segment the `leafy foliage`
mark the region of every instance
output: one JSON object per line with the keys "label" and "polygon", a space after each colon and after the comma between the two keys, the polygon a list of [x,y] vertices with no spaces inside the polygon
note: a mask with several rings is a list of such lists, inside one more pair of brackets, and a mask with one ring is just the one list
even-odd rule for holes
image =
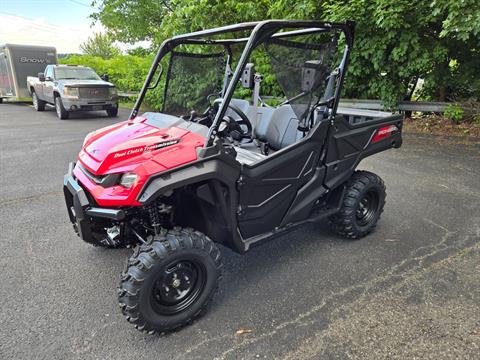
{"label": "leafy foliage", "polygon": [[464,111],[461,107],[455,104],[449,104],[445,110],[444,112],[444,116],[449,119],[453,120],[454,122],[458,123],[463,119]]}
{"label": "leafy foliage", "polygon": [[110,35],[106,34],[98,33],[94,33],[93,36],[89,37],[86,42],[80,45],[80,49],[84,54],[92,56],[96,56],[104,58],[110,58],[116,56],[120,54],[120,49],[114,45],[114,40]]}
{"label": "leafy foliage", "polygon": [[[357,24],[355,47],[351,59],[351,63],[345,84],[345,96],[360,98],[381,98],[388,107],[394,107],[398,101],[411,98],[418,79],[425,79],[421,95],[423,99],[440,100],[459,100],[472,97],[480,97],[480,2],[476,0],[419,0],[413,3],[409,0],[248,0],[239,2],[235,0],[165,0],[161,1],[147,0],[132,1],[118,0],[93,0],[99,10],[92,18],[102,23],[112,34],[116,40],[130,42],[148,39],[156,47],[166,38],[175,34],[239,22],[271,18],[318,19],[334,21],[355,20]],[[260,72],[270,64],[260,52],[255,58],[256,67]],[[265,78],[262,85],[267,89],[275,89],[274,78]]]}
{"label": "leafy foliage", "polygon": [[350,19],[357,21],[356,41],[346,82],[346,95],[350,97],[380,98],[388,105],[393,106],[400,100],[409,99],[419,78],[423,78],[425,83],[423,96],[428,99],[443,100],[460,96],[467,97],[480,95],[480,84],[470,82],[480,63],[478,53],[480,45],[478,40],[480,12],[480,3],[476,0],[420,0],[413,3],[409,0],[355,0],[345,1],[333,0],[323,2],[321,6],[316,6],[317,2],[310,0],[301,0],[299,5],[292,7],[293,2],[289,0],[279,0],[270,13],[280,16],[285,8],[295,8],[287,17],[322,18],[335,21]]}
{"label": "leafy foliage", "polygon": [[123,91],[139,91],[142,86],[153,58],[151,57],[141,57],[129,55],[119,55],[109,59],[105,59],[99,56],[81,55],[73,55],[59,60],[62,64],[83,65],[91,67],[99,74],[108,74],[112,83],[115,83],[118,88]]}

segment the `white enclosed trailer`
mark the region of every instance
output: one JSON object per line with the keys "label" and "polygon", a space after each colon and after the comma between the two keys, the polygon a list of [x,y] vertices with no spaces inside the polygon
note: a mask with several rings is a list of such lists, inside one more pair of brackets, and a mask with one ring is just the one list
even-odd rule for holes
{"label": "white enclosed trailer", "polygon": [[0,103],[5,99],[10,99],[16,101],[30,100],[30,95],[27,86],[27,76],[37,76],[39,72],[43,72],[47,64],[57,64],[57,53],[54,47],[8,44],[0,45]]}

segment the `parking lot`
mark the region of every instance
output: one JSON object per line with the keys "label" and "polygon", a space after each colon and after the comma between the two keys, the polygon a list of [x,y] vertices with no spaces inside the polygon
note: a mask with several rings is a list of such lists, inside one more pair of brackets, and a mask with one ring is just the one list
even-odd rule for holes
{"label": "parking lot", "polygon": [[[480,350],[480,174],[480,144],[472,141],[459,143],[453,139],[405,134],[403,147],[373,156],[359,166],[377,172],[387,185],[387,204],[376,231],[360,241],[349,241],[338,237],[324,224],[310,224],[253,249],[243,257],[221,247],[224,258],[223,280],[207,314],[190,326],[166,336],[151,336],[140,333],[123,318],[117,304],[116,286],[129,250],[106,250],[83,243],[74,233],[67,217],[62,190],[62,180],[69,161],[75,159],[86,133],[117,121],[102,112],[76,115],[67,120],[59,120],[52,109],[37,113],[28,104],[0,104],[0,215],[2,251],[1,258],[0,359],[180,359],[323,358],[475,358]],[[126,119],[129,112],[122,109],[119,119]],[[249,330],[240,335],[235,333],[240,329]]]}

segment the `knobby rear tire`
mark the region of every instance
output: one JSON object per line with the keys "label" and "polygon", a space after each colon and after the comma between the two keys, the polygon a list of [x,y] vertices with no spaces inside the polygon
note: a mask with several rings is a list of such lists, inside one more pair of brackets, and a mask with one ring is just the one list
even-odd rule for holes
{"label": "knobby rear tire", "polygon": [[370,233],[374,230],[384,208],[386,196],[386,189],[383,180],[376,174],[366,171],[356,171],[348,181],[346,191],[340,211],[330,218],[335,232],[344,237],[351,239],[358,239],[363,237]]}

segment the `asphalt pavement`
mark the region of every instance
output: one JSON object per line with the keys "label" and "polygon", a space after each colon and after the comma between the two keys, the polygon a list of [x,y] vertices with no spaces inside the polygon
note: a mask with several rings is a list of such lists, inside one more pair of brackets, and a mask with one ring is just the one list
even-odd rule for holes
{"label": "asphalt pavement", "polygon": [[253,249],[243,257],[222,247],[224,262],[223,280],[207,314],[192,325],[166,336],[142,334],[124,319],[117,304],[116,286],[129,250],[109,250],[88,246],[75,235],[67,217],[62,191],[62,180],[69,161],[73,161],[87,132],[127,118],[128,111],[122,110],[118,119],[107,118],[103,112],[74,115],[68,120],[59,120],[52,109],[37,113],[29,104],[0,104],[0,235],[1,239],[0,276],[0,359],[11,359],[302,359],[389,358],[474,359],[480,352],[480,146],[478,142],[458,143],[455,139],[405,134],[403,147],[373,156],[360,164],[360,168],[377,172],[387,185],[387,204],[376,231],[364,239],[351,241],[336,236],[325,223],[307,225]]}

